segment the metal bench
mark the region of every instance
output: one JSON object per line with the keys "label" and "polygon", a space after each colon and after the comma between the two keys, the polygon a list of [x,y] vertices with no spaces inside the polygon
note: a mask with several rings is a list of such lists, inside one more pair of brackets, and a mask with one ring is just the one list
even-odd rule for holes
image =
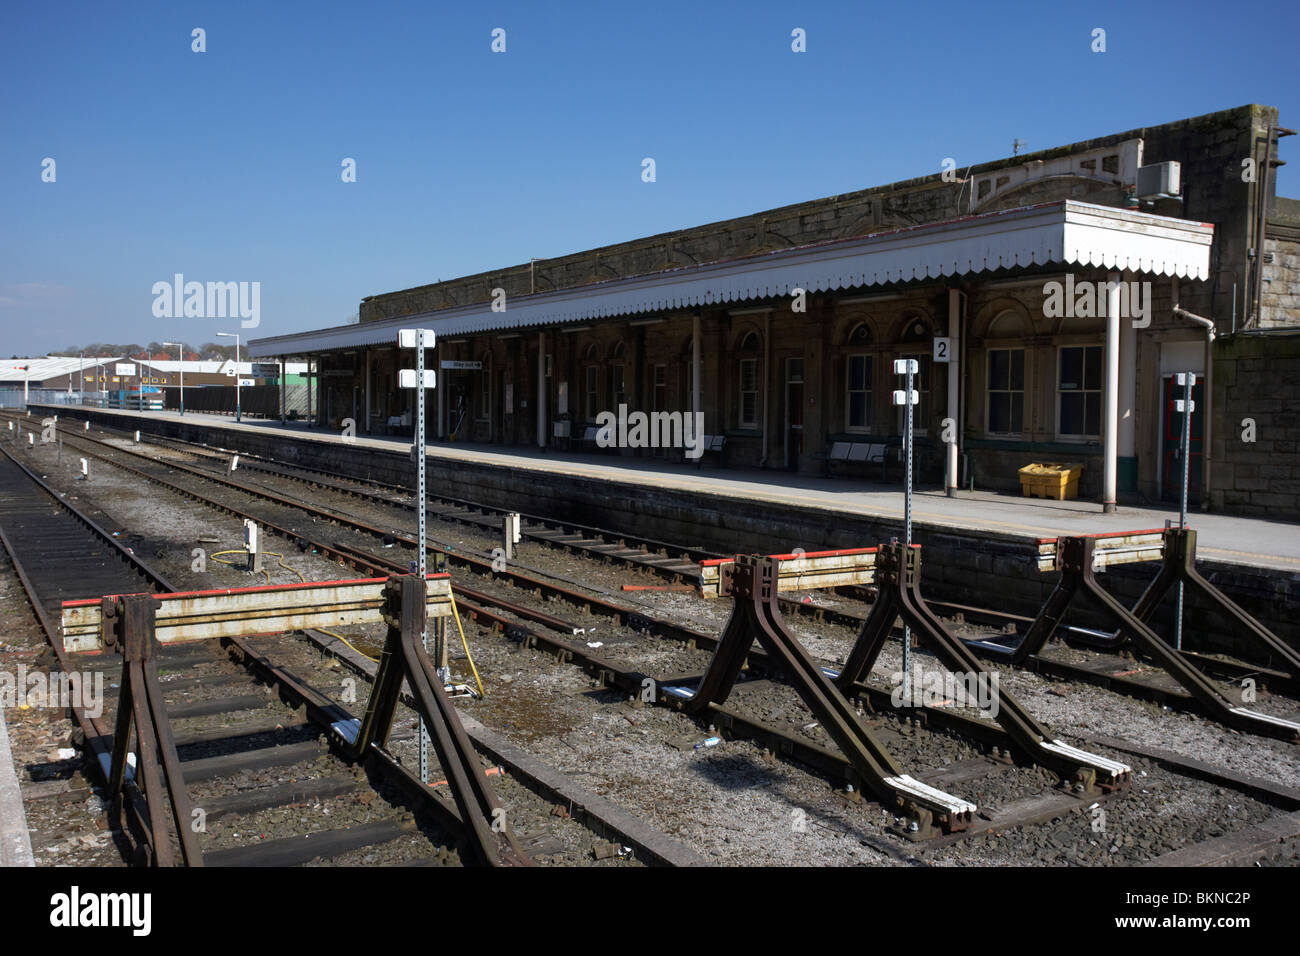
{"label": "metal bench", "polygon": [[829,477],[831,464],[838,462],[845,463],[878,463],[881,468],[881,481],[886,479],[886,470],[888,442],[862,442],[834,441],[824,457],[824,473]]}
{"label": "metal bench", "polygon": [[725,453],[726,435],[715,435],[711,436],[706,434],[702,436],[701,454],[698,458],[694,459],[697,469],[701,468],[703,463],[705,454],[718,454],[721,465],[726,466]]}

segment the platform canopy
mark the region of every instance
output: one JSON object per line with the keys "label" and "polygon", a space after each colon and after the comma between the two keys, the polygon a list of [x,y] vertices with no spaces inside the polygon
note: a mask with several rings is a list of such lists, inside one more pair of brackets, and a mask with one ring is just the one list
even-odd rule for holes
{"label": "platform canopy", "polygon": [[248,347],[251,357],[298,355],[347,348],[392,344],[397,330],[417,322],[441,336],[553,325],[789,296],[800,287],[810,293],[959,277],[1059,264],[1204,280],[1208,278],[1213,225],[1112,207],[1065,200],[840,240],[512,298],[503,312],[492,312],[489,301],[373,322],[251,340]]}

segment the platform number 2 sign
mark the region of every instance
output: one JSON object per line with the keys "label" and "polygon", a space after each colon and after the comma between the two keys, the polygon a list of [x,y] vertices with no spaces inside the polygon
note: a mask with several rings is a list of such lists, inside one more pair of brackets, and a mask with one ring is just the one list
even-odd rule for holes
{"label": "platform number 2 sign", "polygon": [[950,338],[946,337],[935,337],[933,340],[933,361],[936,363],[949,363],[950,359],[951,349]]}

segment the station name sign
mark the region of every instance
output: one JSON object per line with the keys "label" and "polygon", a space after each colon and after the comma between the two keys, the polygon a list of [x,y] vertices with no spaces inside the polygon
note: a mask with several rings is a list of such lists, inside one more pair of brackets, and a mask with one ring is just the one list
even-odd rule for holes
{"label": "station name sign", "polygon": [[482,370],[482,361],[477,361],[441,360],[441,368],[445,370]]}

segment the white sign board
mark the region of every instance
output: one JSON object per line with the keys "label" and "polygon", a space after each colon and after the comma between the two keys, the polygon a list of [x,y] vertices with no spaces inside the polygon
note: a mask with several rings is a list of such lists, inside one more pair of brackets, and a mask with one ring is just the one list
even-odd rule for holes
{"label": "white sign board", "polygon": [[937,337],[933,339],[933,361],[936,363],[949,363],[951,352],[951,341],[949,337]]}
{"label": "white sign board", "polygon": [[445,360],[441,360],[441,368],[445,370],[482,370],[482,361]]}
{"label": "white sign board", "polygon": [[116,363],[115,368],[115,375],[129,377],[137,375],[137,368],[135,364],[131,363]]}
{"label": "white sign board", "polygon": [[424,348],[431,349],[435,347],[436,336],[432,329],[401,329],[398,334],[398,345],[402,348],[417,348],[422,334]]}
{"label": "white sign board", "polygon": [[[401,388],[416,388],[418,380],[417,370],[413,369],[401,369],[399,373],[399,383]],[[427,368],[424,372],[424,387],[427,389],[436,388],[436,371]]]}
{"label": "white sign board", "polygon": [[249,378],[241,378],[239,381],[239,385],[242,387],[249,387],[254,386],[256,380]]}

